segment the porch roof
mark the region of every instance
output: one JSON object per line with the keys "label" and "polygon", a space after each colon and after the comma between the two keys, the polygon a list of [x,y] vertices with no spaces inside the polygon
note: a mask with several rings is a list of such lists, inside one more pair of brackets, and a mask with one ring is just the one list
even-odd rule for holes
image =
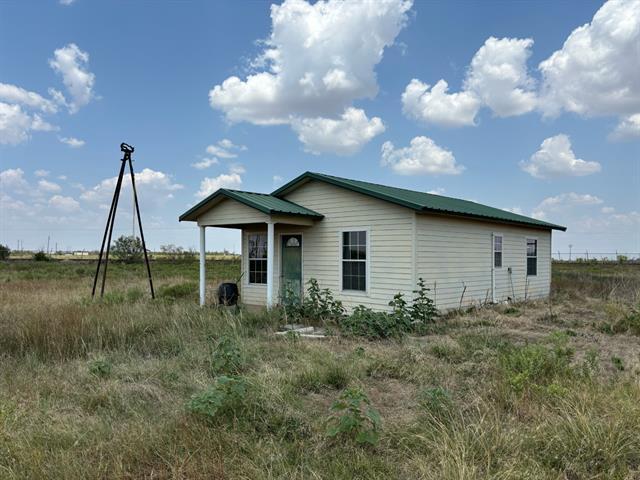
{"label": "porch roof", "polygon": [[178,221],[197,221],[197,218],[225,198],[229,198],[269,215],[277,214],[301,216],[310,218],[319,219],[323,218],[323,215],[290,201],[267,194],[227,189],[222,188],[218,190],[181,215]]}

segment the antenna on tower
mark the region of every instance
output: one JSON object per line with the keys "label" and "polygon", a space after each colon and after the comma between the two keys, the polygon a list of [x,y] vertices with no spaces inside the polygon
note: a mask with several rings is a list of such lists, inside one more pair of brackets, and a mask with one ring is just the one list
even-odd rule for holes
{"label": "antenna on tower", "polygon": [[[151,294],[151,298],[155,298],[151,272],[143,231],[141,218],[135,183],[135,177],[132,162],[131,155],[134,151],[134,147],[122,142],[120,148],[123,153],[123,157],[110,209],[100,251],[96,272],[94,279],[92,293],[93,298],[95,294],[104,252],[104,267],[100,295],[102,297],[104,293],[111,240],[112,236],[116,212],[126,165],[128,162],[132,187],[134,206],[134,216],[137,214],[138,223]],[[105,242],[106,244],[106,253],[105,250]]]}

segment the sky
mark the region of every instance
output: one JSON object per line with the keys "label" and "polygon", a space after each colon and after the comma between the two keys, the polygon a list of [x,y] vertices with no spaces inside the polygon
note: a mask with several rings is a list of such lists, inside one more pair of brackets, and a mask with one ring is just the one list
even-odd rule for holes
{"label": "sky", "polygon": [[[185,1],[178,2],[65,0],[33,1],[6,0],[0,3],[0,244],[27,249],[54,248],[72,250],[99,248],[121,158],[120,142],[135,146],[133,157],[146,241],[152,250],[168,243],[196,249],[199,235],[194,223],[178,223],[178,216],[219,187],[268,193],[307,170],[467,199],[567,226],[567,233],[553,232],[553,252],[625,253],[640,255],[640,0],[529,2],[380,0],[364,2],[286,0],[282,3]],[[126,182],[119,206],[114,236],[133,233],[131,188]],[[239,251],[240,237],[236,230],[211,229],[207,249]]]}

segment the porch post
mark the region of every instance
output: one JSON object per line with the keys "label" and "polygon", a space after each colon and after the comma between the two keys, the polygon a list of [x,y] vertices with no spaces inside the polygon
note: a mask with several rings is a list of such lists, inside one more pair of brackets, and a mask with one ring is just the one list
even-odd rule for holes
{"label": "porch post", "polygon": [[199,290],[200,306],[204,306],[206,299],[206,268],[205,264],[206,256],[206,251],[205,226],[200,226],[200,245],[199,268]]}
{"label": "porch post", "polygon": [[267,308],[271,308],[273,304],[274,264],[274,254],[275,250],[274,246],[275,242],[274,227],[274,222],[267,222],[267,300]]}

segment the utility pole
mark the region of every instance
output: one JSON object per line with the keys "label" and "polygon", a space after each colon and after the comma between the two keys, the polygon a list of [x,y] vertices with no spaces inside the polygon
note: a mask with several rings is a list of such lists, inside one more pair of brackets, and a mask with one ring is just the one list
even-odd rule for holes
{"label": "utility pole", "polygon": [[571,244],[567,245],[569,246],[569,261],[571,261],[572,247],[574,246]]}
{"label": "utility pole", "polygon": [[47,244],[47,254],[49,254],[50,242],[50,235],[48,235]]}

